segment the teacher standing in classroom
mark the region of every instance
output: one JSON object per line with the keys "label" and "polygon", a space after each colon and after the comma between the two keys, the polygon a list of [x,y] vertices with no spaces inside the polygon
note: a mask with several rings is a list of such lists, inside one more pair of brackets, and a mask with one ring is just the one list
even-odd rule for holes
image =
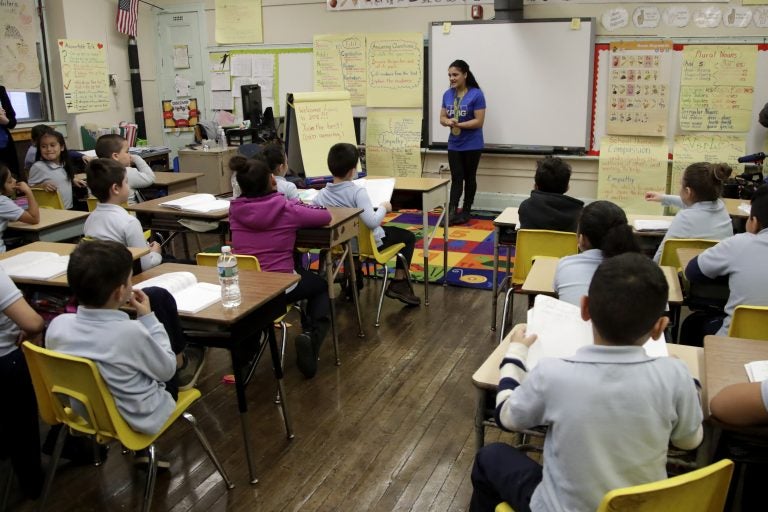
{"label": "teacher standing in classroom", "polygon": [[[476,173],[484,144],[482,127],[484,122],[486,105],[484,95],[467,63],[462,60],[455,60],[448,68],[450,87],[443,96],[440,118],[440,124],[451,129],[448,141],[448,158],[452,181],[450,193],[449,214],[449,225],[463,224],[469,221],[473,202],[477,187]],[[457,213],[458,203],[464,192],[464,200],[461,213]]]}
{"label": "teacher standing in classroom", "polygon": [[14,176],[18,176],[19,170],[18,158],[16,153],[16,149],[10,131],[17,124],[15,112],[11,103],[5,87],[0,84],[0,163],[6,165],[11,171]]}

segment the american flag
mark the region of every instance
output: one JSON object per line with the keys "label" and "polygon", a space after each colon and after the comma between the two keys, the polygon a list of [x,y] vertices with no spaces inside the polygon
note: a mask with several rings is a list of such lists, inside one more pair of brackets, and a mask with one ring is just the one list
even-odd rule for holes
{"label": "american flag", "polygon": [[138,0],[119,0],[116,21],[116,25],[118,32],[136,37],[137,33],[138,5]]}

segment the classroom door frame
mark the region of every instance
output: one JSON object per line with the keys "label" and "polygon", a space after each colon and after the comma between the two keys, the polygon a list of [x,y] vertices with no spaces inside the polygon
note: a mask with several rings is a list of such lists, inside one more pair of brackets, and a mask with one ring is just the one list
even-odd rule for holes
{"label": "classroom door frame", "polygon": [[[167,16],[186,14],[193,14],[197,16],[197,33],[192,35],[186,42],[190,47],[190,52],[196,54],[200,61],[200,76],[191,82],[200,90],[192,97],[196,97],[198,104],[198,110],[202,113],[206,112],[206,106],[208,102],[210,85],[208,78],[207,24],[206,15],[203,4],[182,4],[165,7],[163,11],[157,13],[155,27],[157,34],[156,56],[158,97],[161,101],[165,99],[162,87],[169,85],[162,82],[168,70],[163,65],[164,61],[172,67],[172,61],[165,57],[172,55],[173,48],[166,47],[163,32],[166,26],[164,22]],[[177,132],[169,131],[163,127],[163,143],[174,152],[194,142],[194,135],[193,131],[183,132]],[[163,122],[159,118],[148,122]]]}

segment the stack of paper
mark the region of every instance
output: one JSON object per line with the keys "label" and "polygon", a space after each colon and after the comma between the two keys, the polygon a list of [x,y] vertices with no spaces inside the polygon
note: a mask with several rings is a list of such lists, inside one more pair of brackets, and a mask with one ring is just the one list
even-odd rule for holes
{"label": "stack of paper", "polygon": [[178,312],[196,313],[221,300],[221,286],[213,284],[198,282],[194,274],[187,272],[171,272],[139,283],[135,288],[142,289],[155,286],[166,289],[176,300]]}
{"label": "stack of paper", "polygon": [[395,183],[395,178],[372,179],[360,178],[352,181],[354,184],[366,190],[370,199],[372,206],[376,207],[385,202],[390,202],[393,194]]}
{"label": "stack of paper", "polygon": [[751,213],[751,204],[744,203],[740,203],[742,204],[739,204],[738,209],[742,212],[748,215],[752,214]]}
{"label": "stack of paper", "polygon": [[230,200],[217,199],[213,194],[193,194],[182,198],[165,202],[159,204],[162,206],[179,210],[192,212],[205,213],[215,212],[229,209]]}
{"label": "stack of paper", "polygon": [[304,203],[308,204],[312,204],[319,192],[318,190],[310,188],[311,189],[302,189],[298,190],[298,196],[300,200]]}
{"label": "stack of paper", "polygon": [[755,361],[748,363],[744,365],[750,382],[761,382],[764,380],[768,379],[768,361],[763,360],[761,361]]}
{"label": "stack of paper", "polygon": [[[537,334],[537,339],[529,349],[527,364],[529,370],[536,366],[539,360],[544,357],[556,357],[561,358],[573,356],[580,347],[593,344],[593,336],[591,323],[581,319],[580,308],[574,305],[543,295],[538,295],[535,300],[534,307],[528,311],[527,334]],[[649,339],[644,345],[647,354],[651,357],[668,356],[664,336],[657,340]]]}
{"label": "stack of paper", "polygon": [[646,220],[638,219],[633,222],[634,228],[637,231],[667,231],[671,225],[671,221],[657,220]]}
{"label": "stack of paper", "polygon": [[0,261],[0,266],[10,277],[15,278],[45,280],[49,280],[66,273],[69,259],[69,255],[65,256],[50,252],[28,251]]}

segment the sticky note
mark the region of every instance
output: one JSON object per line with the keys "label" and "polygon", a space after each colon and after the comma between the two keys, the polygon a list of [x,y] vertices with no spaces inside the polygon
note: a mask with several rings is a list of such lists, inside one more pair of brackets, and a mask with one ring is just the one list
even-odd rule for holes
{"label": "sticky note", "polygon": [[449,34],[451,30],[452,24],[451,22],[444,22],[443,25],[443,34]]}
{"label": "sticky note", "polygon": [[579,30],[580,28],[581,22],[580,18],[572,18],[571,22],[570,27],[572,30]]}

